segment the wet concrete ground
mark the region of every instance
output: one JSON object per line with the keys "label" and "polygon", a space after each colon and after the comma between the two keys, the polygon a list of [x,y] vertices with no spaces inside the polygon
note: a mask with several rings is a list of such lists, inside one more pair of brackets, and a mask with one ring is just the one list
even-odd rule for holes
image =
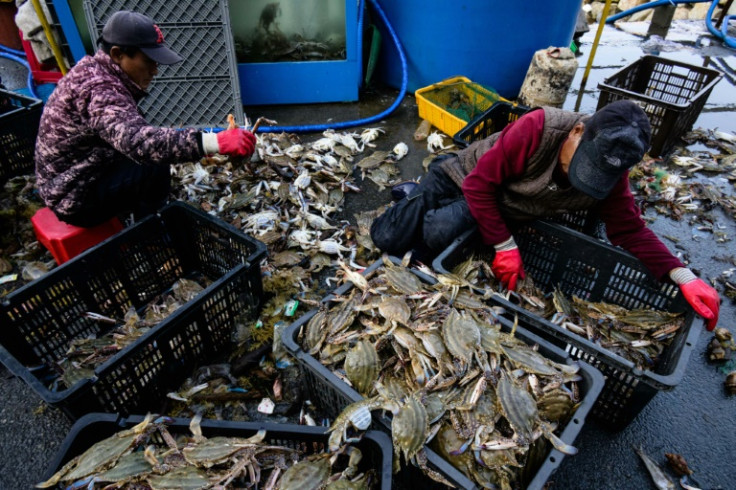
{"label": "wet concrete ground", "polygon": [[[694,480],[704,489],[726,489],[736,487],[736,461],[733,456],[736,445],[736,397],[726,395],[723,389],[724,374],[706,361],[705,349],[713,334],[703,330],[689,362],[683,380],[672,391],[658,393],[627,428],[616,434],[609,433],[594,424],[587,424],[577,440],[578,456],[566,458],[553,478],[554,488],[567,489],[655,488],[632,446],[640,446],[656,461],[664,466],[665,452],[682,454],[694,473]],[[665,39],[648,39],[607,26],[597,51],[580,106],[582,112],[594,112],[598,97],[597,83],[643,55],[650,54],[724,72],[724,78],[716,85],[694,126],[736,132],[736,93],[734,80],[736,59],[734,51],[722,47],[707,31],[703,21],[675,23]],[[651,220],[650,227],[660,236],[677,237],[677,243],[664,239],[665,243],[705,280],[714,279],[733,266],[736,234],[736,217],[714,212],[718,225],[723,227],[730,240],[724,243],[716,243],[712,235],[704,234],[688,223],[688,215],[680,222],[659,216],[651,209],[645,216]],[[564,108],[575,109],[588,51],[595,36],[595,28],[591,25],[591,31],[584,36],[579,68]],[[734,301],[723,296],[719,326],[735,331],[736,311]],[[735,187],[720,175],[700,175],[702,179],[733,196]],[[626,31],[646,33],[646,26],[631,23],[622,26]],[[694,145],[690,149],[705,149]]]}
{"label": "wet concrete ground", "polygon": [[[704,489],[727,489],[736,486],[736,464],[732,455],[736,444],[736,397],[726,397],[723,388],[724,374],[705,360],[705,348],[713,334],[702,331],[682,382],[671,391],[659,393],[627,428],[618,433],[610,433],[591,421],[586,422],[576,442],[580,454],[565,459],[550,481],[554,489],[655,489],[643,465],[633,450],[633,446],[640,446],[661,465],[665,463],[664,452],[682,454],[694,472],[694,480]],[[736,109],[736,61],[733,50],[719,47],[701,23],[677,24],[664,41],[650,40],[607,25],[579,105],[577,100],[583,73],[595,32],[595,25],[582,39],[580,65],[564,108],[593,113],[598,102],[598,82],[645,54],[653,54],[701,66],[713,67],[726,72],[726,77],[716,86],[694,126],[736,132],[733,113]],[[0,368],[0,455],[0,489],[27,488],[37,482],[56,453],[71,424],[57,410],[44,406],[32,390]],[[736,264],[732,263],[735,249],[736,219],[716,212],[717,223],[732,241],[716,244],[712,235],[696,230],[686,219],[676,222],[650,211],[647,215],[655,232],[677,238],[678,242],[664,241],[704,279],[713,279]],[[356,104],[328,104],[281,107],[245,107],[249,117],[267,116],[284,125],[311,124],[360,119],[379,113],[391,105],[397,94],[395,89],[367,88]],[[410,147],[409,154],[399,164],[404,179],[415,178],[423,174],[422,161],[428,154],[425,142],[414,142],[412,135],[419,122],[415,100],[409,93],[397,110],[384,119],[371,125],[383,127],[387,133],[376,141],[377,149],[388,150],[401,140]],[[390,200],[389,189],[380,191],[371,181],[361,182],[362,193],[348,195],[343,217],[352,220],[354,212],[372,209]],[[731,299],[724,298],[719,325],[733,330],[736,323],[736,307]],[[719,176],[709,176],[711,182],[733,196],[733,185]],[[645,27],[627,24],[626,30],[647,32]],[[305,140],[316,139],[319,135],[305,134]]]}

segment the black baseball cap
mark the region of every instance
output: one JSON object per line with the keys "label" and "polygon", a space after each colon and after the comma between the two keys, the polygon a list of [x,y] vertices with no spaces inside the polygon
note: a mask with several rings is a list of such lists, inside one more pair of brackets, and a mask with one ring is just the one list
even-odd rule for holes
{"label": "black baseball cap", "polygon": [[128,11],[118,11],[109,18],[102,31],[101,39],[112,45],[137,47],[150,58],[159,64],[166,65],[174,64],[182,61],[182,57],[165,44],[163,33],[150,17],[136,12]]}
{"label": "black baseball cap", "polygon": [[627,170],[640,162],[650,146],[651,128],[647,115],[635,102],[628,100],[619,100],[603,107],[584,122],[585,129],[578,147],[574,154],[569,167],[568,176],[571,183],[575,188],[597,199],[604,199]]}

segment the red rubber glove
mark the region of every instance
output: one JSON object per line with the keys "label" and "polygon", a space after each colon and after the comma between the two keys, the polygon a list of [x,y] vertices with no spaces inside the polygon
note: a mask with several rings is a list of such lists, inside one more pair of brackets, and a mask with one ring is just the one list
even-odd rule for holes
{"label": "red rubber glove", "polygon": [[701,279],[697,278],[689,282],[679,285],[684,297],[696,312],[706,320],[706,330],[713,331],[718,322],[720,297],[715,289],[710,286]]}
{"label": "red rubber glove", "polygon": [[669,272],[670,277],[680,288],[685,298],[695,311],[706,320],[706,327],[708,331],[714,330],[718,321],[720,298],[716,290],[701,279],[697,278],[692,271],[683,267],[678,267]]}
{"label": "red rubber glove", "polygon": [[512,291],[516,289],[517,282],[519,278],[523,279],[525,275],[523,268],[522,261],[518,248],[514,247],[513,249],[502,251],[497,251],[491,266],[492,271],[496,278],[500,280],[505,287]]}
{"label": "red rubber glove", "polygon": [[242,157],[249,157],[254,153],[256,139],[254,135],[249,131],[238,128],[234,128],[217,133],[217,142],[219,149],[217,152],[223,155]]}

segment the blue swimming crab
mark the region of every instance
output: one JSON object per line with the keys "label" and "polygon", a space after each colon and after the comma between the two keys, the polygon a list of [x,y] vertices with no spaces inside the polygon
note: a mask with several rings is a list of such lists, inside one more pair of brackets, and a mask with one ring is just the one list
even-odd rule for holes
{"label": "blue swimming crab", "polygon": [[143,421],[130,429],[118,433],[97,443],[80,455],[71,460],[47,481],[38,484],[36,488],[48,488],[53,487],[63,482],[77,482],[112,467],[124,456],[136,448],[146,444],[151,435],[167,420],[163,417],[157,418],[153,415],[149,414]]}
{"label": "blue swimming crab", "polygon": [[536,402],[531,394],[525,389],[519,386],[505,374],[499,381],[496,387],[500,410],[515,433],[514,440],[523,445],[528,445],[542,435],[546,437],[556,449],[564,454],[573,455],[577,453],[577,449],[565,443],[553,433],[557,425],[541,420]]}
{"label": "blue swimming crab", "polygon": [[373,397],[364,399],[353,403],[347,406],[338,416],[332,424],[329,430],[330,435],[328,441],[328,447],[330,451],[336,451],[342,446],[344,442],[354,442],[358,439],[349,437],[348,432],[351,428],[360,431],[365,431],[370,427],[372,420],[371,411],[379,409],[388,410],[394,413],[398,412],[400,407],[397,402],[380,395]]}

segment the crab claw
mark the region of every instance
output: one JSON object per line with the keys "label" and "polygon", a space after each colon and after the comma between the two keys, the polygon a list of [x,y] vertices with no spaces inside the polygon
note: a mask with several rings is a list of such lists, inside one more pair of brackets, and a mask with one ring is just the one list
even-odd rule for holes
{"label": "crab claw", "polygon": [[464,453],[470,445],[473,440],[473,438],[471,438],[460,446],[461,447],[456,450],[450,451],[449,454],[454,455],[459,455]]}
{"label": "crab claw", "polygon": [[154,424],[160,424],[162,423],[166,424],[170,424],[174,422],[174,419],[170,417],[166,416],[160,416],[153,421]]}
{"label": "crab claw", "polygon": [[574,455],[578,453],[578,449],[566,443],[554,434],[550,428],[543,424],[543,430],[544,434],[551,443],[553,447],[564,454],[569,455]]}
{"label": "crab claw", "polygon": [[474,458],[477,464],[481,466],[486,468],[488,467],[482,459],[480,455],[480,449],[475,449],[474,451],[473,449],[474,457]]}
{"label": "crab claw", "polygon": [[93,475],[88,477],[77,481],[68,486],[65,490],[79,490],[83,488],[93,489],[97,480]]}

